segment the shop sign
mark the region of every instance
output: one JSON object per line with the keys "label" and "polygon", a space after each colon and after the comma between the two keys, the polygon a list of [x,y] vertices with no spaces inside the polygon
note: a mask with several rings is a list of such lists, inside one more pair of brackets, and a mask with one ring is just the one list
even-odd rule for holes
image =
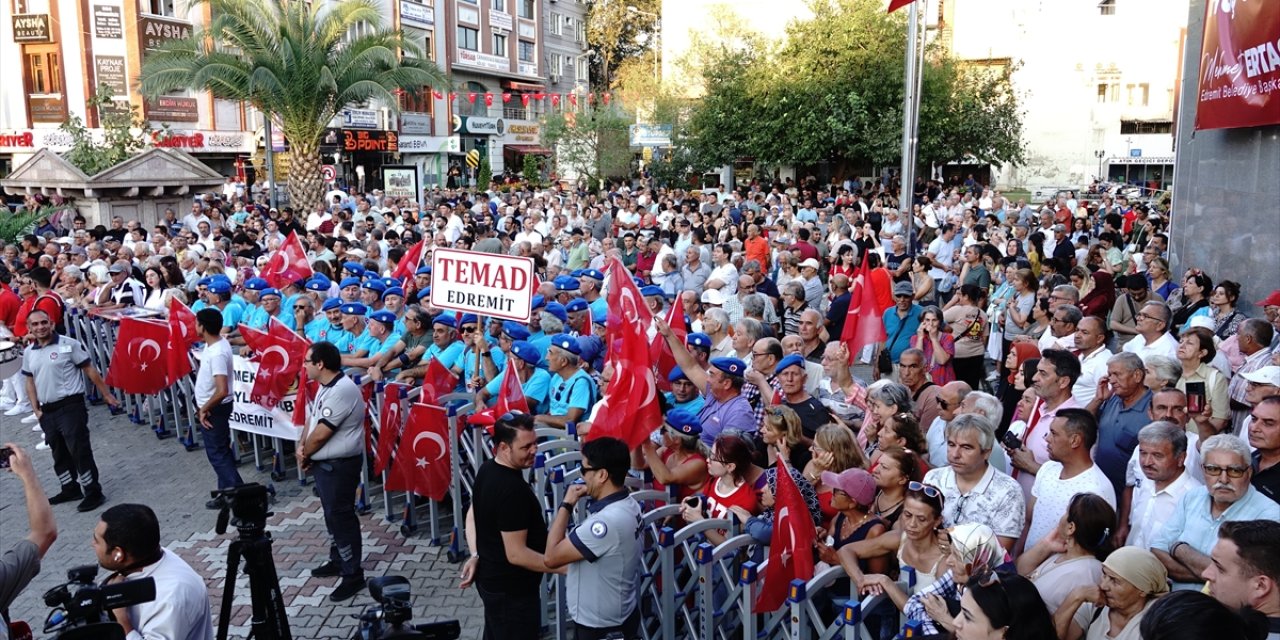
{"label": "shop sign", "polygon": [[457,7],[458,13],[458,21],[478,25],[479,23],[479,13],[477,9],[463,6]]}
{"label": "shop sign", "polygon": [[127,96],[128,92],[126,63],[124,56],[106,56],[96,55],[94,58],[97,84],[105,84],[110,88],[113,96]]}
{"label": "shop sign", "polygon": [[417,180],[417,168],[413,166],[389,166],[382,166],[383,190],[386,197],[415,199],[418,191]]}
{"label": "shop sign", "polygon": [[149,15],[139,16],[139,40],[144,51],[156,50],[167,41],[186,39],[192,35],[192,27],[189,22]]}
{"label": "shop sign", "polygon": [[375,130],[342,130],[342,149],[347,152],[378,152],[395,153],[400,151],[398,142],[399,134],[391,131]]}
{"label": "shop sign", "polygon": [[94,34],[99,38],[108,39],[123,39],[122,14],[121,6],[106,5],[93,5]]}
{"label": "shop sign", "polygon": [[191,152],[237,152],[246,151],[245,137],[244,133],[189,131],[171,130],[166,132],[156,131],[152,133],[152,144],[157,147],[178,149]]}
{"label": "shop sign", "polygon": [[538,125],[511,124],[507,126],[507,131],[515,142],[538,142],[538,137],[539,129]]}
{"label": "shop sign", "polygon": [[342,118],[342,128],[379,129],[378,115],[377,111],[365,109],[345,109],[341,112]]}
{"label": "shop sign", "polygon": [[509,32],[513,29],[513,23],[512,16],[506,13],[495,11],[491,11],[489,15],[489,23],[492,28],[499,29]]}
{"label": "shop sign", "polygon": [[488,70],[499,71],[509,71],[510,65],[508,58],[457,48],[457,63],[464,65]]}
{"label": "shop sign", "polygon": [[445,137],[418,135],[401,135],[398,141],[400,153],[427,153],[456,152],[460,147],[460,140],[457,136]]}
{"label": "shop sign", "polygon": [[13,40],[18,43],[43,43],[52,41],[49,14],[16,14],[12,16]]}
{"label": "shop sign", "polygon": [[520,75],[531,76],[538,76],[538,67],[536,63],[522,62],[518,62],[518,72]]}
{"label": "shop sign", "polygon": [[154,120],[176,122],[198,122],[198,101],[193,98],[169,96],[162,96],[146,102],[146,114],[149,119]]}
{"label": "shop sign", "polygon": [[400,5],[400,14],[402,23],[411,25],[429,27],[434,26],[434,17],[433,8],[411,0],[401,0]]}
{"label": "shop sign", "polygon": [[9,148],[34,149],[35,136],[32,131],[24,131],[22,132],[12,132],[0,133],[0,149]]}
{"label": "shop sign", "polygon": [[672,133],[673,129],[671,125],[634,124],[629,126],[630,140],[630,146],[651,147],[672,146]]}
{"label": "shop sign", "polygon": [[471,116],[462,116],[454,115],[453,120],[453,132],[458,133],[480,135],[504,135],[506,128],[505,120],[499,118],[494,118]]}
{"label": "shop sign", "polygon": [[400,116],[400,125],[401,133],[408,134],[424,134],[429,135],[432,131],[431,114],[411,112],[402,112]]}
{"label": "shop sign", "polygon": [[61,96],[47,97],[33,97],[27,98],[32,122],[46,122],[61,123],[66,119],[66,112],[64,102]]}
{"label": "shop sign", "polygon": [[1175,156],[1150,156],[1132,155],[1123,157],[1113,157],[1107,160],[1107,163],[1113,165],[1170,165],[1174,164]]}

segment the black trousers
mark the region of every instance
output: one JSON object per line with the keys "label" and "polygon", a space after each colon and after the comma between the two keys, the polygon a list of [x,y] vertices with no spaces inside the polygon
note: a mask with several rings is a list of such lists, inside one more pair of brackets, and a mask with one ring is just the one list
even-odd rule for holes
{"label": "black trousers", "polygon": [[503,593],[486,589],[477,582],[475,586],[484,606],[484,614],[485,626],[481,640],[536,640],[540,639],[541,611],[542,604],[537,590],[527,593]]}
{"label": "black trousers", "polygon": [[39,422],[53,457],[55,469],[63,492],[75,492],[81,489],[86,496],[101,493],[98,470],[92,452],[88,427],[87,408],[82,397],[77,401],[64,402],[49,410],[43,410]]}
{"label": "black trousers", "polygon": [[582,625],[575,622],[575,640],[602,640],[611,634],[624,640],[632,640],[639,638],[640,606],[639,602],[633,611],[624,621],[621,625],[604,628],[595,628]]}
{"label": "black trousers", "polygon": [[312,461],[311,470],[322,505],[326,527],[331,538],[330,560],[340,566],[342,577],[362,578],[364,573],[361,566],[362,554],[362,541],[359,519],[355,509],[356,492],[360,481],[361,455],[344,458]]}

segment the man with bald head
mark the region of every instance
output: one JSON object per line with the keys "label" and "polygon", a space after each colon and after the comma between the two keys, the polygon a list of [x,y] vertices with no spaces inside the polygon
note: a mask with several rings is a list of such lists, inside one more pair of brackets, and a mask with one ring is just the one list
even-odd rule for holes
{"label": "man with bald head", "polygon": [[1081,374],[1072,387],[1072,395],[1076,401],[1085,406],[1092,402],[1097,392],[1098,383],[1107,373],[1107,361],[1113,354],[1105,347],[1107,338],[1103,321],[1095,316],[1085,316],[1079,320],[1074,337],[1075,352],[1081,364]]}
{"label": "man with bald head", "polygon": [[928,450],[927,454],[930,467],[937,468],[947,466],[946,427],[958,413],[966,397],[972,392],[972,388],[966,383],[962,381],[953,381],[942,386],[936,395],[937,413],[931,424],[927,426],[926,439]]}
{"label": "man with bald head", "polygon": [[807,360],[820,366],[826,343],[824,338],[823,319],[822,314],[815,309],[811,308],[803,311],[800,316],[797,335],[803,342],[803,355]]}

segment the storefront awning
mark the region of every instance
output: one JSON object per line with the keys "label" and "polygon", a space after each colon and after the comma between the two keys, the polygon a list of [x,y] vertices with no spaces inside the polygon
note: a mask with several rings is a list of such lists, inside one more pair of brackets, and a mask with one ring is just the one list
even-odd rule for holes
{"label": "storefront awning", "polygon": [[512,151],[519,154],[530,155],[550,155],[552,151],[544,147],[533,145],[506,145],[503,149]]}
{"label": "storefront awning", "polygon": [[502,88],[514,91],[527,91],[531,92],[536,91],[544,91],[546,86],[539,84],[522,82],[511,80],[502,80],[501,83]]}

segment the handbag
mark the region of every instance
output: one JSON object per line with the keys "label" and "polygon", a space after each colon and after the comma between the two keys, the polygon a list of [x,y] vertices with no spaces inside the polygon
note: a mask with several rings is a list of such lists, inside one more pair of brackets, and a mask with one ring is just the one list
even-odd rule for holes
{"label": "handbag", "polygon": [[900,324],[892,339],[886,343],[886,347],[880,351],[877,360],[877,368],[881,374],[888,374],[892,372],[893,368],[893,364],[889,352],[905,326],[905,318]]}

